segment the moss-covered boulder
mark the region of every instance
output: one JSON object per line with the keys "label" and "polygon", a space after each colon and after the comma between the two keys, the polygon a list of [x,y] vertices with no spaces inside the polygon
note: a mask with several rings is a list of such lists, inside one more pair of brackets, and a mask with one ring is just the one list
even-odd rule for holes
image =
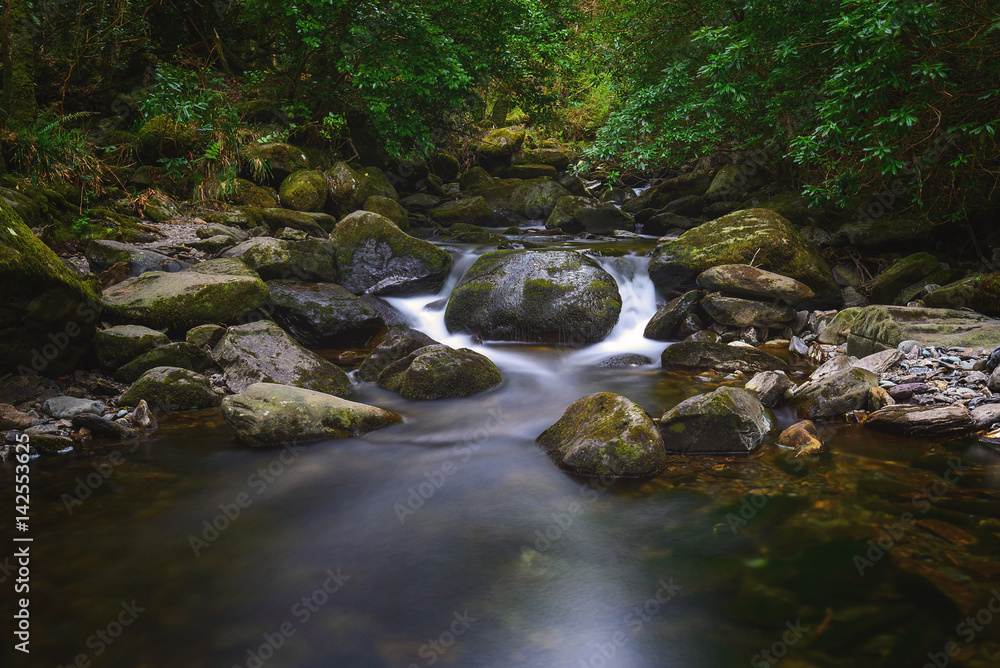
{"label": "moss-covered boulder", "polygon": [[210,324],[196,326],[187,331],[185,335],[185,342],[195,346],[203,350],[206,346],[210,349],[214,348],[225,332],[225,328],[218,325]]}
{"label": "moss-covered boulder", "polygon": [[207,274],[226,276],[238,276],[255,278],[259,277],[257,273],[240,260],[236,258],[215,258],[191,266],[187,271],[192,273]]}
{"label": "moss-covered boulder", "polygon": [[609,234],[617,230],[635,231],[635,223],[631,215],[623,212],[613,204],[599,202],[591,198],[574,196],[567,196],[559,199],[545,225],[547,229],[558,229],[570,234],[585,232],[593,234]]}
{"label": "moss-covered boulder", "polygon": [[493,209],[497,217],[513,224],[518,224],[525,221],[542,221],[548,219],[559,200],[563,197],[571,196],[572,194],[552,179],[543,178],[523,181],[506,182],[502,185],[493,188],[477,191]]}
{"label": "moss-covered boulder", "polygon": [[977,347],[992,348],[1000,343],[1000,322],[977,313],[953,309],[892,306],[872,306],[856,310],[847,339],[848,354],[859,358],[891,348],[906,340],[917,340],[924,346],[965,347]]}
{"label": "moss-covered boulder", "polygon": [[649,264],[649,274],[655,285],[663,292],[690,281],[710,267],[729,264],[750,264],[795,279],[812,289],[819,303],[838,303],[840,296],[840,289],[827,262],[820,252],[784,219],[771,211],[760,209],[750,209],[732,213],[685,232],[681,237],[659,245],[652,255]]}
{"label": "moss-covered boulder", "polygon": [[246,179],[236,178],[225,183],[220,196],[223,201],[242,206],[250,206],[262,208],[272,208],[278,206],[278,201],[273,189],[262,187]]}
{"label": "moss-covered boulder", "polygon": [[837,418],[856,410],[864,410],[868,408],[869,394],[872,388],[878,387],[878,376],[869,370],[858,367],[851,367],[815,380],[811,380],[795,388],[790,403],[801,417],[810,419],[829,418]]}
{"label": "moss-covered boulder", "polygon": [[201,273],[186,270],[172,273],[150,272],[115,285],[104,292],[102,301],[105,319],[112,323],[144,325],[151,328],[185,331],[196,325],[236,321],[258,307],[267,298],[267,287],[261,279],[247,276],[229,276]]}
{"label": "moss-covered boulder", "polygon": [[721,166],[714,176],[708,188],[704,193],[705,197],[711,201],[725,201],[744,200],[748,192],[767,184],[769,180],[767,174],[761,166],[755,163],[738,164],[732,163]]}
{"label": "moss-covered boulder", "polygon": [[717,292],[711,293],[701,300],[701,306],[708,315],[716,322],[726,326],[740,328],[755,327],[780,328],[795,318],[796,314],[795,310],[788,304],[745,299],[728,296]]}
{"label": "moss-covered boulder", "polygon": [[0,373],[43,373],[48,376],[58,376],[71,370],[89,348],[99,318],[100,306],[98,295],[91,286],[81,280],[43,243],[38,239],[10,207],[0,200],[0,292],[3,296],[0,311]]}
{"label": "moss-covered boulder", "polygon": [[135,277],[149,271],[157,271],[176,272],[191,266],[190,262],[181,261],[158,252],[140,248],[124,243],[111,240],[92,240],[86,247],[84,254],[95,273],[104,271],[121,262],[127,263],[129,267],[129,275]]}
{"label": "moss-covered boulder", "polygon": [[206,142],[194,123],[181,123],[169,115],[158,115],[149,119],[138,132],[135,145],[136,153],[143,164],[156,165],[161,158],[166,159],[185,157],[201,149]]}
{"label": "moss-covered boulder", "polygon": [[332,363],[305,349],[289,336],[282,328],[270,321],[260,321],[229,328],[213,351],[214,359],[224,371],[227,385],[233,392],[241,392],[251,385],[260,382],[285,384],[340,396],[348,394],[350,390],[350,381],[344,371]]}
{"label": "moss-covered boulder", "polygon": [[364,203],[364,210],[380,215],[390,220],[401,230],[405,232],[409,230],[409,215],[406,209],[402,206],[400,202],[389,197],[376,195],[369,197]]}
{"label": "moss-covered boulder", "polygon": [[570,149],[556,148],[538,148],[534,149],[526,149],[515,155],[514,158],[515,165],[545,165],[550,166],[560,173],[567,170],[570,164],[579,160],[579,155]]}
{"label": "moss-covered boulder", "polygon": [[847,342],[851,329],[852,324],[862,309],[857,307],[845,309],[841,311],[824,327],[818,332],[817,340],[821,343],[831,345],[840,345]]}
{"label": "moss-covered boulder", "polygon": [[222,405],[222,417],[236,432],[240,441],[253,446],[265,446],[324,439],[355,437],[403,421],[400,416],[379,408],[345,400],[336,396],[306,389],[271,383],[257,383],[248,387],[242,393],[224,398]]}
{"label": "moss-covered boulder", "polygon": [[377,381],[383,370],[392,363],[407,357],[411,353],[421,348],[439,344],[435,340],[423,333],[404,324],[396,324],[391,326],[380,344],[376,346],[361,365],[358,371],[359,378],[366,381]]}
{"label": "moss-covered boulder", "polygon": [[341,216],[362,209],[368,198],[375,196],[386,197],[398,201],[399,197],[395,189],[388,181],[383,172],[375,168],[368,168],[360,170],[353,169],[344,162],[336,162],[326,173],[330,205],[334,209],[334,213]]}
{"label": "moss-covered boulder", "polygon": [[156,347],[169,344],[170,340],[165,333],[147,327],[136,325],[120,325],[99,331],[94,334],[93,343],[94,349],[101,364],[108,369],[115,370],[144,353]]}
{"label": "moss-covered boulder", "polygon": [[285,208],[303,212],[318,212],[323,210],[328,196],[328,185],[325,176],[319,171],[304,169],[293,172],[282,181],[279,190],[280,203]]}
{"label": "moss-covered boulder", "polygon": [[504,168],[499,172],[499,176],[506,179],[533,179],[546,177],[554,179],[558,174],[557,170],[553,167],[549,165],[533,164],[515,164]]}
{"label": "moss-covered boulder", "polygon": [[147,370],[118,400],[118,406],[134,406],[145,400],[149,407],[156,410],[175,411],[207,409],[219,405],[219,398],[212,389],[208,379],[204,376],[188,369],[164,366]]}
{"label": "moss-covered boulder", "polygon": [[250,144],[243,147],[241,158],[244,173],[253,176],[270,174],[272,184],[279,184],[289,175],[300,170],[306,170],[310,168],[310,163],[306,152],[295,146],[285,143],[273,142],[262,144]]}
{"label": "moss-covered boulder", "polygon": [[874,304],[889,304],[893,303],[902,290],[923,278],[941,269],[941,263],[931,254],[924,252],[920,252],[905,257],[896,262],[873,281],[869,293],[870,298]]}
{"label": "moss-covered boulder", "polygon": [[268,280],[269,298],[262,308],[300,343],[311,348],[331,347],[365,342],[385,326],[382,316],[373,308],[346,289],[338,285],[327,283],[307,283],[285,280]]}
{"label": "moss-covered boulder", "polygon": [[454,349],[441,344],[422,347],[385,367],[377,378],[379,386],[399,393],[404,398],[415,400],[429,400],[472,396],[502,383],[502,375],[494,363],[485,356],[466,348]]}
{"label": "moss-covered boulder", "polygon": [[482,167],[476,166],[461,175],[459,182],[461,191],[466,192],[473,192],[480,190],[492,188],[498,186],[498,180],[491,176]]}
{"label": "moss-covered boulder", "polygon": [[661,210],[671,203],[680,198],[691,195],[703,195],[711,184],[715,174],[715,170],[703,169],[698,170],[665,180],[651,187],[637,197],[630,199],[622,205],[622,210],[633,214],[646,209]]}
{"label": "moss-covered boulder", "polygon": [[461,168],[459,161],[453,154],[445,151],[436,151],[427,160],[427,164],[431,172],[439,177],[446,182],[455,180],[459,175]]}
{"label": "moss-covered boulder", "polygon": [[401,231],[393,222],[373,212],[357,211],[341,220],[330,235],[342,277],[339,284],[356,294],[397,295],[432,293],[440,290],[451,268],[452,258],[447,252],[426,241],[414,238]]}
{"label": "moss-covered boulder", "polygon": [[738,371],[744,373],[754,373],[771,370],[787,370],[788,366],[785,360],[753,348],[731,346],[719,343],[685,341],[668,346],[661,354],[661,365],[666,370],[714,370],[726,372]]}
{"label": "moss-covered boulder", "polygon": [[968,277],[944,286],[927,294],[923,301],[930,307],[954,309],[968,308],[980,313],[994,317],[1000,316],[1000,273],[988,273]]}
{"label": "moss-covered boulder", "polygon": [[224,258],[237,258],[263,279],[292,279],[306,281],[337,282],[339,275],[333,244],[326,240],[285,241],[269,237],[255,237],[228,250],[222,254]]}
{"label": "moss-covered boulder", "polygon": [[[298,230],[305,233],[303,237],[310,236],[320,238],[324,238],[336,223],[336,219],[326,214],[301,212],[282,208],[273,208],[269,209],[248,209],[248,214],[252,218],[266,226],[273,234],[285,229]],[[315,217],[319,215],[328,226],[324,227]]]}
{"label": "moss-covered boulder", "polygon": [[494,129],[487,133],[481,140],[475,149],[481,165],[489,171],[496,169],[501,169],[511,163],[512,156],[520,150],[524,142],[526,132],[524,128],[514,126]]}
{"label": "moss-covered boulder", "polygon": [[730,387],[721,387],[711,393],[691,397],[664,413],[660,421],[660,430],[666,452],[688,454],[749,454],[757,449],[775,425],[773,417],[754,394],[743,389]]}
{"label": "moss-covered boulder", "polygon": [[636,478],[649,478],[661,474],[667,465],[663,440],[655,423],[640,406],[623,396],[611,393],[598,393],[583,398],[570,405],[560,419],[541,434],[536,441],[559,468],[578,475]]}
{"label": "moss-covered boulder", "polygon": [[450,332],[467,332],[490,340],[540,342],[577,346],[602,341],[618,321],[622,302],[615,279],[592,260],[578,253],[569,251],[503,250],[485,253],[469,268],[452,293],[445,312],[445,322]]}
{"label": "moss-covered boulder", "polygon": [[482,196],[458,199],[446,202],[430,210],[429,213],[434,223],[447,228],[457,223],[464,223],[482,226],[493,226],[497,225],[493,210]]}
{"label": "moss-covered boulder", "polygon": [[132,383],[150,369],[158,367],[174,367],[187,369],[198,372],[202,372],[213,364],[211,357],[202,349],[190,343],[184,342],[178,342],[162,345],[142,353],[118,369],[115,376],[118,381],[126,383]]}
{"label": "moss-covered boulder", "polygon": [[894,218],[890,217],[872,218],[863,217],[843,224],[834,235],[833,244],[840,246],[852,246],[865,251],[898,251],[923,247],[929,243],[933,230],[930,222],[920,218]]}
{"label": "moss-covered boulder", "polygon": [[676,340],[679,329],[686,318],[694,312],[696,307],[704,295],[702,291],[689,291],[661,307],[646,325],[643,335],[646,338],[659,341],[669,341]]}
{"label": "moss-covered boulder", "polygon": [[[492,233],[477,225],[465,223],[455,223],[448,228],[445,237],[449,242],[474,244],[481,245],[498,245],[503,244],[508,241],[507,238],[499,234]],[[526,243],[525,247],[530,247]]]}
{"label": "moss-covered boulder", "polygon": [[708,290],[715,290],[726,294],[753,300],[776,301],[794,306],[814,300],[815,294],[811,288],[797,280],[749,265],[739,264],[733,264],[713,267],[701,273],[697,278],[698,285]]}

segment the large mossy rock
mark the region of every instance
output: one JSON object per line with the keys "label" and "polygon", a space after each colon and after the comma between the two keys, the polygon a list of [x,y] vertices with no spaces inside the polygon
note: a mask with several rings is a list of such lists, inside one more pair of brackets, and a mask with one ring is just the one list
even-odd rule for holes
{"label": "large mossy rock", "polygon": [[266,284],[258,278],[246,276],[230,276],[202,273],[186,270],[173,273],[151,272],[129,279],[106,290],[103,295],[104,318],[112,323],[144,325],[151,328],[185,331],[197,325],[235,322],[255,309],[268,297]]}
{"label": "large mossy rock", "polygon": [[156,347],[139,355],[119,368],[115,375],[118,381],[128,383],[133,382],[150,369],[158,367],[174,367],[183,368],[198,372],[202,372],[214,363],[204,350],[190,343],[184,342],[175,342]]}
{"label": "large mossy rock", "polygon": [[129,276],[135,277],[149,271],[162,271],[171,272],[180,271],[192,265],[191,264],[148,249],[143,249],[127,244],[111,240],[92,240],[84,251],[84,255],[90,264],[92,269],[96,273],[106,270],[119,263],[124,262],[129,264]]}
{"label": "large mossy rock", "polygon": [[574,251],[501,250],[483,254],[467,271],[453,291],[445,311],[445,322],[449,331],[471,333],[491,340],[551,343],[578,346],[602,341],[618,321],[622,302],[615,279],[592,260]]}
{"label": "large mossy rock", "polygon": [[698,285],[706,289],[722,292],[726,294],[753,300],[778,301],[794,306],[814,299],[815,294],[811,288],[797,280],[749,265],[740,264],[714,266],[699,274],[696,280]]}
{"label": "large mossy rock", "polygon": [[326,178],[321,172],[306,169],[293,172],[281,182],[279,193],[280,200],[283,207],[301,212],[318,212],[323,210],[328,196],[328,186]]}
{"label": "large mossy rock", "polygon": [[92,287],[78,278],[49,247],[40,241],[6,203],[0,201],[0,292],[3,296],[0,310],[0,374],[11,372],[26,373],[35,372],[54,377],[70,371],[88,350],[99,319],[100,305],[98,296]]}
{"label": "large mossy rock", "polygon": [[226,398],[222,401],[222,414],[224,419],[237,433],[239,440],[252,446],[267,446],[314,440],[353,437],[403,421],[400,416],[379,408],[349,401],[332,395],[302,388],[270,383],[255,383],[240,393]]}
{"label": "large mossy rock", "polygon": [[950,309],[894,306],[871,306],[859,310],[854,314],[847,339],[848,354],[860,358],[891,348],[906,340],[917,340],[924,346],[965,347],[976,347],[991,348],[1000,343],[1000,322],[974,312]]}
{"label": "large mossy rock", "polygon": [[241,158],[246,171],[250,174],[269,173],[274,184],[279,184],[289,175],[297,171],[310,168],[309,159],[305,151],[293,145],[277,142],[261,144],[250,144],[243,147]]}
{"label": "large mossy rock", "polygon": [[406,357],[411,353],[421,348],[439,344],[435,340],[423,333],[404,324],[396,324],[391,326],[380,344],[375,347],[359,368],[358,373],[359,378],[366,381],[376,381],[384,369],[393,363]]}
{"label": "large mossy rock", "polygon": [[143,164],[156,165],[160,159],[169,159],[182,157],[201,148],[205,143],[205,139],[199,132],[194,123],[180,123],[169,115],[158,115],[149,119],[137,133],[135,144],[136,154]]}
{"label": "large mossy rock", "polygon": [[579,155],[570,149],[558,148],[539,148],[535,149],[526,149],[514,156],[514,162],[519,165],[523,164],[530,165],[547,165],[552,167],[559,172],[567,170],[570,164],[579,160]]}
{"label": "large mossy rock", "polygon": [[935,272],[942,268],[940,263],[932,254],[921,252],[904,257],[895,263],[873,281],[869,291],[869,295],[872,302],[878,304],[889,304],[893,303],[902,290]]}
{"label": "large mossy rock", "polygon": [[459,181],[460,188],[462,192],[472,192],[496,187],[499,181],[493,177],[481,167],[475,166],[460,176]]}
{"label": "large mossy rock", "polygon": [[430,172],[436,175],[446,182],[453,181],[458,178],[461,168],[459,161],[453,154],[443,151],[437,151],[427,158],[427,162]]}
{"label": "large mossy rock", "polygon": [[878,376],[869,370],[858,367],[851,367],[815,380],[811,380],[795,388],[790,403],[801,417],[810,419],[829,418],[838,418],[853,411],[867,409],[871,389],[878,386]]}
{"label": "large mossy rock", "polygon": [[219,405],[219,398],[213,391],[206,377],[189,369],[166,366],[161,366],[147,370],[118,400],[118,406],[134,406],[143,400],[154,410],[174,411],[208,409]]}
{"label": "large mossy rock", "polygon": [[424,346],[386,366],[378,376],[378,386],[397,392],[404,398],[415,400],[429,400],[472,396],[502,383],[502,374],[493,362],[483,355],[466,348],[454,349],[442,344]]}
{"label": "large mossy rock", "polygon": [[866,251],[896,251],[925,247],[930,241],[933,230],[930,222],[923,219],[905,219],[886,217],[874,218],[862,217],[844,224],[836,232],[833,240],[835,245],[850,246]]}
{"label": "large mossy rock", "polygon": [[987,273],[966,278],[944,286],[927,294],[924,300],[927,305],[931,307],[954,309],[968,308],[982,314],[994,317],[1000,317],[1000,273]]}
{"label": "large mossy rock", "polygon": [[399,202],[389,197],[381,196],[371,196],[364,203],[364,210],[372,212],[383,216],[391,221],[404,232],[409,231],[409,213]]}
{"label": "large mossy rock", "polygon": [[228,250],[221,255],[225,258],[237,258],[262,278],[266,280],[279,279],[290,279],[306,281],[338,282],[339,274],[333,245],[327,240],[284,241],[270,237],[255,237]]}
{"label": "large mossy rock", "polygon": [[610,393],[598,393],[583,398],[570,405],[560,419],[541,434],[536,441],[559,468],[578,475],[618,477],[649,478],[660,474],[667,467],[663,440],[655,423],[640,406],[621,395]]}
{"label": "large mossy rock", "polygon": [[635,231],[634,218],[611,203],[603,203],[587,197],[568,196],[558,199],[552,213],[546,222],[546,229],[558,229],[571,234],[582,232],[594,234],[609,234],[617,230]]}
{"label": "large mossy rock", "polygon": [[284,384],[340,396],[348,394],[350,390],[350,381],[344,371],[334,364],[303,348],[275,323],[268,321],[259,321],[239,326],[230,327],[214,349],[213,356],[220,367],[224,370],[227,385],[233,392],[241,392],[251,385],[259,382]]}
{"label": "large mossy rock", "polygon": [[283,280],[268,281],[269,297],[262,309],[302,344],[311,348],[317,348],[365,342],[385,326],[382,316],[374,309],[342,286],[326,283],[305,283]]}
{"label": "large mossy rock", "polygon": [[356,211],[340,221],[330,236],[342,276],[339,284],[356,294],[405,295],[437,292],[441,289],[453,263],[450,254],[429,242],[409,236],[384,217],[368,211]]}
{"label": "large mossy rock", "polygon": [[688,454],[747,454],[756,451],[775,424],[772,416],[753,393],[734,387],[721,387],[711,393],[691,397],[664,413],[660,421],[660,430],[666,452]]}
{"label": "large mossy rock", "polygon": [[94,349],[101,364],[109,369],[115,370],[144,353],[157,347],[169,344],[171,340],[164,333],[147,327],[136,325],[120,325],[99,331],[94,334],[93,343]]}
{"label": "large mossy rock", "polygon": [[326,173],[328,185],[329,201],[337,214],[344,215],[362,209],[369,198],[374,196],[385,197],[398,201],[399,197],[394,187],[390,184],[382,171],[375,168],[355,170],[343,162],[336,162]]}
{"label": "large mossy rock", "polygon": [[433,222],[443,227],[449,228],[456,223],[462,223],[483,226],[493,226],[497,225],[493,210],[483,197],[475,196],[446,202],[430,210],[429,213]]}
{"label": "large mossy rock", "polygon": [[262,208],[272,208],[278,205],[275,192],[271,189],[260,186],[246,179],[236,178],[226,182],[226,189],[220,195],[224,201],[242,206],[250,206]]}
{"label": "large mossy rock", "polygon": [[784,219],[771,211],[760,209],[749,209],[729,214],[688,231],[678,238],[659,245],[652,255],[649,264],[649,275],[659,290],[665,293],[678,286],[690,282],[703,272],[718,265],[737,264],[749,264],[795,279],[812,289],[819,303],[838,303],[840,296],[840,289],[826,260],[814,246]]}
{"label": "large mossy rock", "polygon": [[683,341],[669,346],[661,353],[661,365],[666,370],[714,370],[726,372],[739,371],[743,373],[754,373],[773,370],[788,370],[788,364],[782,359],[753,348],[731,346],[719,343],[688,341]]}
{"label": "large mossy rock", "polygon": [[518,152],[523,144],[526,134],[525,128],[515,126],[495,129],[487,133],[482,139],[476,149],[480,164],[489,171],[499,170],[511,163],[513,155]]}
{"label": "large mossy rock", "polygon": [[492,208],[496,216],[515,224],[525,221],[545,221],[551,214],[557,203],[562,198],[572,194],[552,179],[541,178],[523,181],[507,182],[503,185],[476,191]]}
{"label": "large mossy rock", "polygon": [[651,187],[640,195],[627,201],[622,207],[623,211],[634,214],[645,209],[663,210],[669,204],[683,197],[704,194],[711,184],[714,178],[715,172],[709,169],[702,169],[665,180]]}

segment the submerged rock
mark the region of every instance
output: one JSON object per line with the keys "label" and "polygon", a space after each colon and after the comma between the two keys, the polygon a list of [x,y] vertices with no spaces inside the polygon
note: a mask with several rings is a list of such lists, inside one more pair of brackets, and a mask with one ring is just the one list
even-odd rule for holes
{"label": "submerged rock", "polygon": [[667,347],[661,355],[661,364],[664,369],[673,370],[699,370],[712,369],[725,372],[738,371],[745,373],[773,370],[785,370],[788,366],[784,360],[750,347],[736,347],[719,343],[684,341]]}
{"label": "submerged rock", "polygon": [[622,302],[615,279],[592,260],[572,251],[503,250],[485,253],[469,268],[452,293],[445,314],[445,322],[450,332],[467,332],[492,340],[554,343],[577,346],[602,341],[618,321]]}
{"label": "submerged rock", "polygon": [[804,420],[790,426],[779,434],[776,442],[780,445],[797,449],[793,456],[813,455],[822,453],[824,447],[814,423],[809,420]]}
{"label": "submerged rock", "polygon": [[560,419],[541,434],[536,440],[558,467],[575,474],[584,475],[645,478],[656,476],[666,468],[666,457],[662,438],[654,422],[641,407],[621,395],[609,393],[598,393],[581,399],[572,404]]}
{"label": "submerged rock", "polygon": [[747,454],[756,450],[773,427],[773,418],[753,393],[738,388],[722,387],[713,392],[689,398],[663,414],[660,421],[660,429],[666,451],[687,454]]}
{"label": "submerged rock", "polygon": [[191,370],[174,367],[162,366],[149,369],[118,399],[118,406],[133,406],[144,400],[150,408],[167,411],[196,410],[210,408],[219,405],[219,398],[213,391],[207,378]]}
{"label": "submerged rock", "polygon": [[397,392],[404,398],[418,400],[453,398],[470,396],[494,387],[502,382],[501,372],[486,356],[465,348],[456,350],[441,344],[422,347],[386,366],[378,376],[378,386]]}
{"label": "submerged rock", "polygon": [[226,397],[222,402],[222,414],[224,419],[237,433],[239,440],[253,446],[275,445],[291,442],[353,437],[403,421],[400,416],[379,408],[349,401],[335,396],[307,389],[269,383],[258,383],[248,386],[242,393]]}

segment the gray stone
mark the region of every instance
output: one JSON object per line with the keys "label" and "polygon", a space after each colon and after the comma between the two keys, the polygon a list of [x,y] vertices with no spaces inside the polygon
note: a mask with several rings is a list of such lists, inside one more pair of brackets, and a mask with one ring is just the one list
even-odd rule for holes
{"label": "gray stone", "polygon": [[811,380],[797,387],[793,392],[790,404],[795,407],[800,416],[811,419],[826,418],[837,418],[856,410],[866,410],[868,406],[870,388],[878,386],[878,379],[876,375],[864,369],[852,367],[846,370],[835,373],[820,380]]}
{"label": "gray stone", "polygon": [[710,293],[701,302],[701,306],[716,322],[731,327],[779,327],[795,318],[795,311],[789,305],[778,303],[772,303],[750,300],[727,296],[720,293]]}
{"label": "gray stone", "polygon": [[208,380],[205,376],[190,370],[176,367],[161,366],[146,371],[118,400],[118,406],[135,406],[141,401],[146,401],[149,407],[157,410],[172,411],[197,410],[215,407],[219,404],[219,397],[214,393]]}
{"label": "gray stone", "polygon": [[382,370],[378,378],[378,386],[397,392],[406,399],[425,400],[464,397],[479,393],[500,384],[503,378],[498,368],[484,355],[465,348],[456,350],[441,344],[421,347],[405,357],[390,364]]}
{"label": "gray stone", "polygon": [[703,296],[702,291],[690,291],[676,298],[660,308],[650,320],[645,329],[643,335],[646,338],[659,341],[669,341],[678,339],[678,333],[686,317],[691,314]]}
{"label": "gray stone", "polygon": [[159,346],[169,344],[171,340],[164,333],[147,327],[136,325],[120,325],[96,332],[93,341],[95,351],[101,364],[110,369],[117,369],[128,362],[145,352]]}
{"label": "gray stone", "polygon": [[673,370],[701,370],[712,369],[725,372],[739,371],[745,373],[753,373],[770,370],[784,370],[789,367],[784,360],[750,347],[735,347],[719,343],[683,341],[671,345],[665,349],[661,355],[661,364],[664,369]]}
{"label": "gray stone", "polygon": [[744,264],[714,266],[701,273],[696,279],[698,284],[707,290],[718,291],[730,295],[747,299],[766,301],[778,301],[794,306],[815,299],[815,294],[811,288],[795,279]]}
{"label": "gray stone", "polygon": [[378,311],[366,304],[348,290],[336,284],[324,283],[309,284],[289,281],[268,281],[269,296],[266,308],[272,318],[302,344],[308,347],[317,348],[355,343],[364,343],[384,327],[385,323]]}
{"label": "gray stone", "polygon": [[358,378],[367,381],[376,381],[384,369],[395,361],[405,358],[413,352],[426,346],[439,344],[427,335],[404,324],[398,324],[391,327],[380,344],[371,352],[361,365],[358,371]]}
{"label": "gray stone", "polygon": [[57,419],[70,419],[77,415],[88,413],[99,415],[105,411],[105,404],[99,401],[73,397],[69,396],[57,396],[49,399],[45,401],[42,408],[45,413]]}
{"label": "gray stone", "polygon": [[927,437],[962,436],[973,432],[977,429],[975,421],[963,406],[928,406],[896,405],[883,408],[870,414],[864,424],[868,428],[893,433]]}
{"label": "gray stone", "polygon": [[904,354],[897,349],[892,348],[880,352],[869,355],[856,362],[854,366],[866,369],[878,375],[883,374],[894,366],[904,358]]}
{"label": "gray stone", "polygon": [[755,394],[764,406],[768,408],[775,408],[783,403],[785,393],[792,387],[792,383],[785,373],[773,371],[758,372],[746,385],[745,389]]}
{"label": "gray stone", "polygon": [[659,425],[667,453],[702,454],[747,454],[756,450],[774,426],[773,418],[753,393],[738,388],[722,387],[713,392],[689,398],[663,414]]}

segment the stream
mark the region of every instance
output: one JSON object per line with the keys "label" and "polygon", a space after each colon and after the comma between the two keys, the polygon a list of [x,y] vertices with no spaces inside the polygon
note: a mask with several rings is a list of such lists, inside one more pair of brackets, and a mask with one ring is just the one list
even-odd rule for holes
{"label": "stream", "polygon": [[[490,357],[505,375],[501,386],[466,399],[410,402],[369,382],[358,385],[352,399],[398,412],[406,422],[357,438],[257,450],[238,445],[217,410],[163,416],[160,429],[146,440],[108,445],[97,458],[69,455],[35,460],[32,466],[31,658],[12,651],[13,547],[1,547],[5,655],[32,666],[383,668],[456,667],[636,668],[766,666],[924,666],[940,654],[952,665],[1000,666],[1000,565],[1000,454],[970,439],[938,442],[881,435],[854,424],[819,424],[829,455],[797,460],[770,441],[751,458],[672,458],[665,474],[650,482],[575,478],[557,469],[533,440],[575,400],[600,390],[624,394],[655,417],[685,398],[737,380],[667,373],[658,366],[664,344],[641,337],[658,301],[642,255],[655,239],[623,242],[553,242],[546,247],[589,252],[617,279],[623,299],[622,317],[604,342],[577,350],[526,344],[481,343],[446,332],[441,302],[484,248],[450,246],[456,265],[441,294],[388,300],[426,334],[453,347],[469,347]],[[8,508],[0,520],[4,536],[12,535],[13,464],[0,467]],[[645,355],[651,364],[603,368],[599,363],[624,352]],[[796,420],[782,408],[775,414],[782,429]],[[978,614],[977,630],[961,624]],[[799,382],[809,369],[792,365]]]}

